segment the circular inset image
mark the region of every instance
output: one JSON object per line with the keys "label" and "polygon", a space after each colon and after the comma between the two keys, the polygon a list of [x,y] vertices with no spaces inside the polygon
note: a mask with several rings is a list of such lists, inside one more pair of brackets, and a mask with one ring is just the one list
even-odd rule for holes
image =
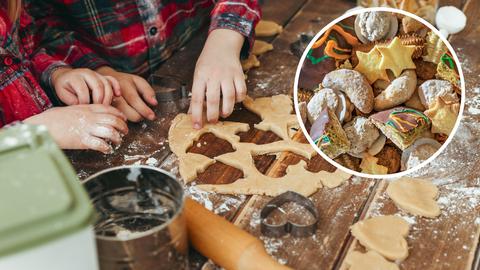
{"label": "circular inset image", "polygon": [[304,52],[297,69],[294,90],[295,108],[300,125],[307,139],[322,156],[332,164],[358,176],[373,178],[393,178],[407,174],[433,160],[449,143],[459,124],[464,104],[464,79],[458,59],[451,46],[431,24],[417,16],[401,10],[386,8],[367,8],[348,13],[332,22],[318,33]]}

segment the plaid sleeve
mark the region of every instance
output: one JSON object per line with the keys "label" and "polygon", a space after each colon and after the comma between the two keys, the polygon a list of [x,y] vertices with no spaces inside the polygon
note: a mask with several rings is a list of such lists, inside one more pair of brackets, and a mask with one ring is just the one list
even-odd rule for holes
{"label": "plaid sleeve", "polygon": [[238,32],[244,36],[246,40],[242,48],[241,55],[242,58],[247,57],[253,45],[254,39],[254,29],[261,17],[261,11],[257,0],[219,0],[212,11],[211,16],[212,17],[209,31],[217,29],[230,29]]}
{"label": "plaid sleeve", "polygon": [[29,0],[26,5],[27,12],[34,18],[36,31],[37,35],[39,48],[53,57],[61,60],[65,63],[77,68],[81,67],[86,68],[95,69],[102,66],[108,65],[107,61],[100,57],[91,49],[83,43],[77,37],[77,33],[70,29],[67,29],[64,22],[56,14],[61,14],[59,10],[56,10],[55,6],[51,1]]}

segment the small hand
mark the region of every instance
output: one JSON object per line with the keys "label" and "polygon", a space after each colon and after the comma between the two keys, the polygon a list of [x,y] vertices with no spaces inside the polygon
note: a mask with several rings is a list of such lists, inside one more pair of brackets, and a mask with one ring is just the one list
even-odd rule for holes
{"label": "small hand", "polygon": [[112,77],[119,81],[120,87],[121,97],[114,98],[113,105],[125,114],[130,121],[135,122],[139,122],[145,118],[151,120],[155,119],[155,115],[153,111],[147,104],[154,106],[158,104],[156,99],[154,90],[153,89],[146,80],[139,76],[122,72],[118,72],[111,68],[106,66],[98,69],[96,71],[103,75]]}
{"label": "small hand", "polygon": [[114,96],[120,96],[120,87],[118,81],[114,78],[110,76],[104,76],[92,70],[83,68],[76,69],[66,68],[59,68],[52,73],[52,83],[59,99],[67,105],[88,104],[93,103],[98,104],[111,105]]}
{"label": "small hand", "polygon": [[128,134],[128,129],[126,122],[126,117],[119,111],[113,107],[99,104],[93,104],[91,105],[75,105],[64,107],[56,107],[48,110],[24,120],[25,123],[40,125],[45,125],[55,141],[62,149],[90,149],[99,151],[104,153],[108,153],[112,151],[112,146],[107,142],[112,142],[120,145],[122,138],[121,134]]}
{"label": "small hand", "polygon": [[200,129],[203,124],[203,107],[206,98],[207,121],[214,123],[218,121],[219,115],[224,118],[228,117],[233,111],[235,102],[242,102],[247,93],[244,75],[239,58],[240,51],[244,41],[244,37],[240,34],[232,30],[224,29],[217,29],[210,33],[196,65],[192,89],[192,97],[190,107],[194,128]]}

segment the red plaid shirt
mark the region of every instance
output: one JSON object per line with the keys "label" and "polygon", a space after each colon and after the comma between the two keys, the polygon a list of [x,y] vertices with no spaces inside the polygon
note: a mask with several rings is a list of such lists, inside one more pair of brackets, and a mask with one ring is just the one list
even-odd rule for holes
{"label": "red plaid shirt", "polygon": [[28,10],[35,18],[38,26],[43,28],[38,31],[44,33],[42,45],[51,54],[60,58],[75,67],[84,67],[95,69],[104,65],[109,65],[120,71],[144,75],[151,74],[158,68],[159,64],[168,58],[176,50],[182,47],[191,36],[211,17],[210,29],[225,28],[237,31],[248,38],[242,51],[245,56],[253,43],[254,27],[261,16],[257,0],[218,0],[184,0],[180,1],[162,0],[128,0],[122,1],[94,0],[29,0]]}
{"label": "red plaid shirt", "polygon": [[35,50],[37,42],[36,35],[32,32],[33,26],[33,22],[30,16],[23,11],[17,22],[11,22],[6,12],[5,4],[0,2],[0,127],[4,125],[18,120],[22,120],[39,113],[51,107],[51,103],[37,81],[42,78],[42,74],[49,73],[56,68],[60,66],[65,66],[66,64],[49,55],[43,50]]}

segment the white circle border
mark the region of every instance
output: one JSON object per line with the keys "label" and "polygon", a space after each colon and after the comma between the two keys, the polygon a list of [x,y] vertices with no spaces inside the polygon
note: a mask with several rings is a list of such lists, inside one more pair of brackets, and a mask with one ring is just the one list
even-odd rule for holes
{"label": "white circle border", "polygon": [[[402,177],[411,173],[423,167],[432,161],[444,151],[447,146],[452,140],[458,129],[462,118],[465,104],[465,81],[462,69],[461,64],[455,51],[446,38],[431,24],[422,18],[414,14],[402,10],[385,7],[376,7],[372,8],[362,8],[350,10],[336,19],[332,21],[320,30],[312,39],[306,48],[298,64],[295,76],[293,94],[295,111],[300,128],[310,144],[323,158],[336,167],[350,174],[360,177],[378,179],[390,179]],[[432,30],[444,43],[452,54],[459,73],[461,93],[461,99],[460,108],[454,128],[443,145],[433,155],[423,162],[413,168],[404,171],[391,174],[381,175],[366,174],[349,169],[339,164],[322,152],[312,139],[306,129],[299,111],[298,98],[298,83],[301,70],[307,54],[315,42],[324,33],[335,24],[349,17],[357,15],[364,12],[368,12],[370,11],[383,11],[397,13],[414,18],[422,23]]]}

